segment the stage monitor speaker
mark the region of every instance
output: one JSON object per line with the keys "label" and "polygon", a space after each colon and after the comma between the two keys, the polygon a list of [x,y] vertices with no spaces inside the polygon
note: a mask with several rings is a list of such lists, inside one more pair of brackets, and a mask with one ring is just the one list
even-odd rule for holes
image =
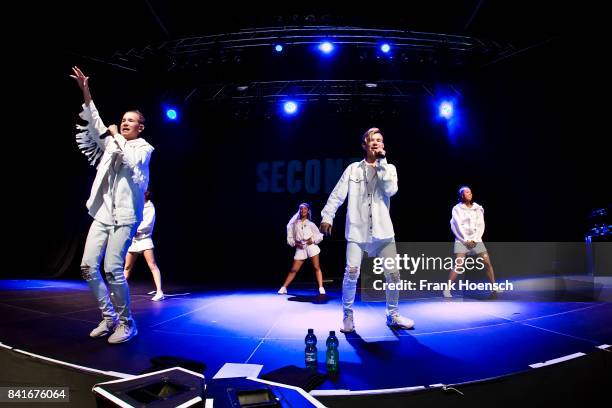
{"label": "stage monitor speaker", "polygon": [[286,384],[249,377],[230,378],[212,379],[207,385],[207,393],[206,398],[212,401],[214,408],[265,408],[280,407],[321,408],[325,406],[301,388]]}
{"label": "stage monitor speaker", "polygon": [[177,407],[203,407],[206,395],[206,387],[204,375],[179,367],[172,368],[136,376],[126,379],[115,380],[97,384],[93,388],[98,407],[145,407],[154,408]]}

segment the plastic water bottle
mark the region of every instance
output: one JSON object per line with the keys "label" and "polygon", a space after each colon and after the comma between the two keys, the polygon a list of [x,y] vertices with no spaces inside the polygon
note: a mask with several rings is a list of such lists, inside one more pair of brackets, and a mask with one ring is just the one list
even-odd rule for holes
{"label": "plastic water bottle", "polygon": [[316,346],[317,340],[313,329],[308,329],[308,333],[304,340],[306,345],[305,350],[305,364],[307,368],[312,368],[316,369],[318,361],[317,356],[317,350]]}
{"label": "plastic water bottle", "polygon": [[338,350],[339,342],[335,335],[335,331],[330,331],[329,337],[327,339],[326,344],[327,348],[326,357],[326,364],[328,373],[334,373],[338,372],[339,364],[339,354]]}

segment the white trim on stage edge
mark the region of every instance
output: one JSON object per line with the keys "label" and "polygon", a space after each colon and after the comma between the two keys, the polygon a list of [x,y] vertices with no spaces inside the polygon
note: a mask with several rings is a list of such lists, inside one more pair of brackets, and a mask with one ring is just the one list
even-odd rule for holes
{"label": "white trim on stage edge", "polygon": [[[418,386],[383,389],[359,390],[353,391],[344,389],[334,390],[314,390],[309,393],[298,387],[280,383],[277,383],[253,377],[245,377],[251,380],[267,384],[285,387],[295,390],[308,399],[308,401],[319,407],[326,407],[312,397],[323,396],[370,395],[417,391],[427,389],[448,387],[448,385],[440,384],[434,384],[427,386]],[[119,382],[126,381],[135,377],[141,377],[152,374],[140,375],[139,376],[113,371],[105,371],[70,363],[17,349],[0,342],[0,347],[9,350],[43,360],[88,372],[96,373],[119,378],[108,382]],[[528,366],[534,369],[566,361],[587,355],[582,352],[572,354],[543,362],[531,364]],[[612,346],[607,344],[594,347],[605,351]],[[200,374],[178,367],[174,367],[194,374],[205,378]],[[481,380],[466,382],[471,383],[479,381],[485,381],[488,379],[479,379]],[[462,384],[453,384],[453,386],[458,386]]]}
{"label": "white trim on stage edge", "polygon": [[587,354],[580,352],[569,355],[568,355],[554,359],[543,362],[528,365],[532,368],[538,368],[558,363],[584,356]]}

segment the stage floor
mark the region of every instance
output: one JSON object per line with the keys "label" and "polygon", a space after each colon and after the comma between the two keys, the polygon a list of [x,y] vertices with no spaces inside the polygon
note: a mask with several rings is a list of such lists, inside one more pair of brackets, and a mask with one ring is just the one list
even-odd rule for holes
{"label": "stage floor", "polygon": [[167,288],[167,294],[177,294],[161,302],[150,302],[150,284],[131,283],[133,311],[140,335],[125,344],[111,346],[103,339],[89,339],[88,334],[101,319],[86,283],[79,281],[31,280],[0,280],[0,342],[9,346],[63,361],[100,370],[136,374],[150,367],[150,358],[158,356],[174,356],[204,362],[207,366],[205,374],[210,379],[226,362],[263,364],[262,374],[290,364],[304,367],[304,338],[308,328],[313,328],[318,339],[319,371],[325,372],[325,341],[330,330],[335,330],[340,342],[340,374],[336,379],[327,381],[318,389],[365,390],[461,383],[531,370],[530,364],[543,362],[580,352],[589,353],[602,344],[612,344],[612,302],[535,302],[503,301],[503,295],[496,301],[481,301],[465,298],[401,301],[400,312],[416,321],[415,329],[394,331],[386,326],[384,303],[356,302],[355,307],[356,335],[340,334],[342,311],[339,291],[329,290],[327,296],[321,297],[310,289],[289,290],[289,295],[279,296],[275,290],[200,290],[181,295],[185,288]]}

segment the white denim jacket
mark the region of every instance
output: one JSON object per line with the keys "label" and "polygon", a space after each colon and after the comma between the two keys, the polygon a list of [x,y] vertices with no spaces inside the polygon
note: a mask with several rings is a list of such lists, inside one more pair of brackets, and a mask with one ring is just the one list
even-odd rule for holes
{"label": "white denim jacket", "polygon": [[[89,105],[82,104],[83,110],[79,115],[82,119],[88,122],[87,126],[76,125],[81,132],[76,135],[77,144],[79,148],[88,158],[91,165],[97,165],[97,171],[86,206],[93,218],[104,203],[104,194],[112,194],[113,199],[112,220],[113,225],[127,225],[139,222],[143,219],[144,193],[147,189],[149,178],[149,164],[151,155],[154,148],[142,138],[127,141],[121,134],[100,138],[107,130],[92,100]],[[113,185],[104,182],[109,178],[109,172],[115,172]],[[104,191],[105,187],[112,191]]]}
{"label": "white denim jacket", "polygon": [[398,190],[398,180],[397,171],[394,165],[387,163],[386,157],[376,161],[376,174],[372,182],[376,183],[371,196],[368,192],[366,174],[366,160],[350,164],[345,170],[329,197],[327,203],[322,211],[322,222],[332,224],[337,210],[344,202],[348,195],[347,214],[345,228],[345,238],[349,241],[360,243],[366,243],[375,240],[394,238],[394,231],[389,211],[390,207],[390,199]]}

